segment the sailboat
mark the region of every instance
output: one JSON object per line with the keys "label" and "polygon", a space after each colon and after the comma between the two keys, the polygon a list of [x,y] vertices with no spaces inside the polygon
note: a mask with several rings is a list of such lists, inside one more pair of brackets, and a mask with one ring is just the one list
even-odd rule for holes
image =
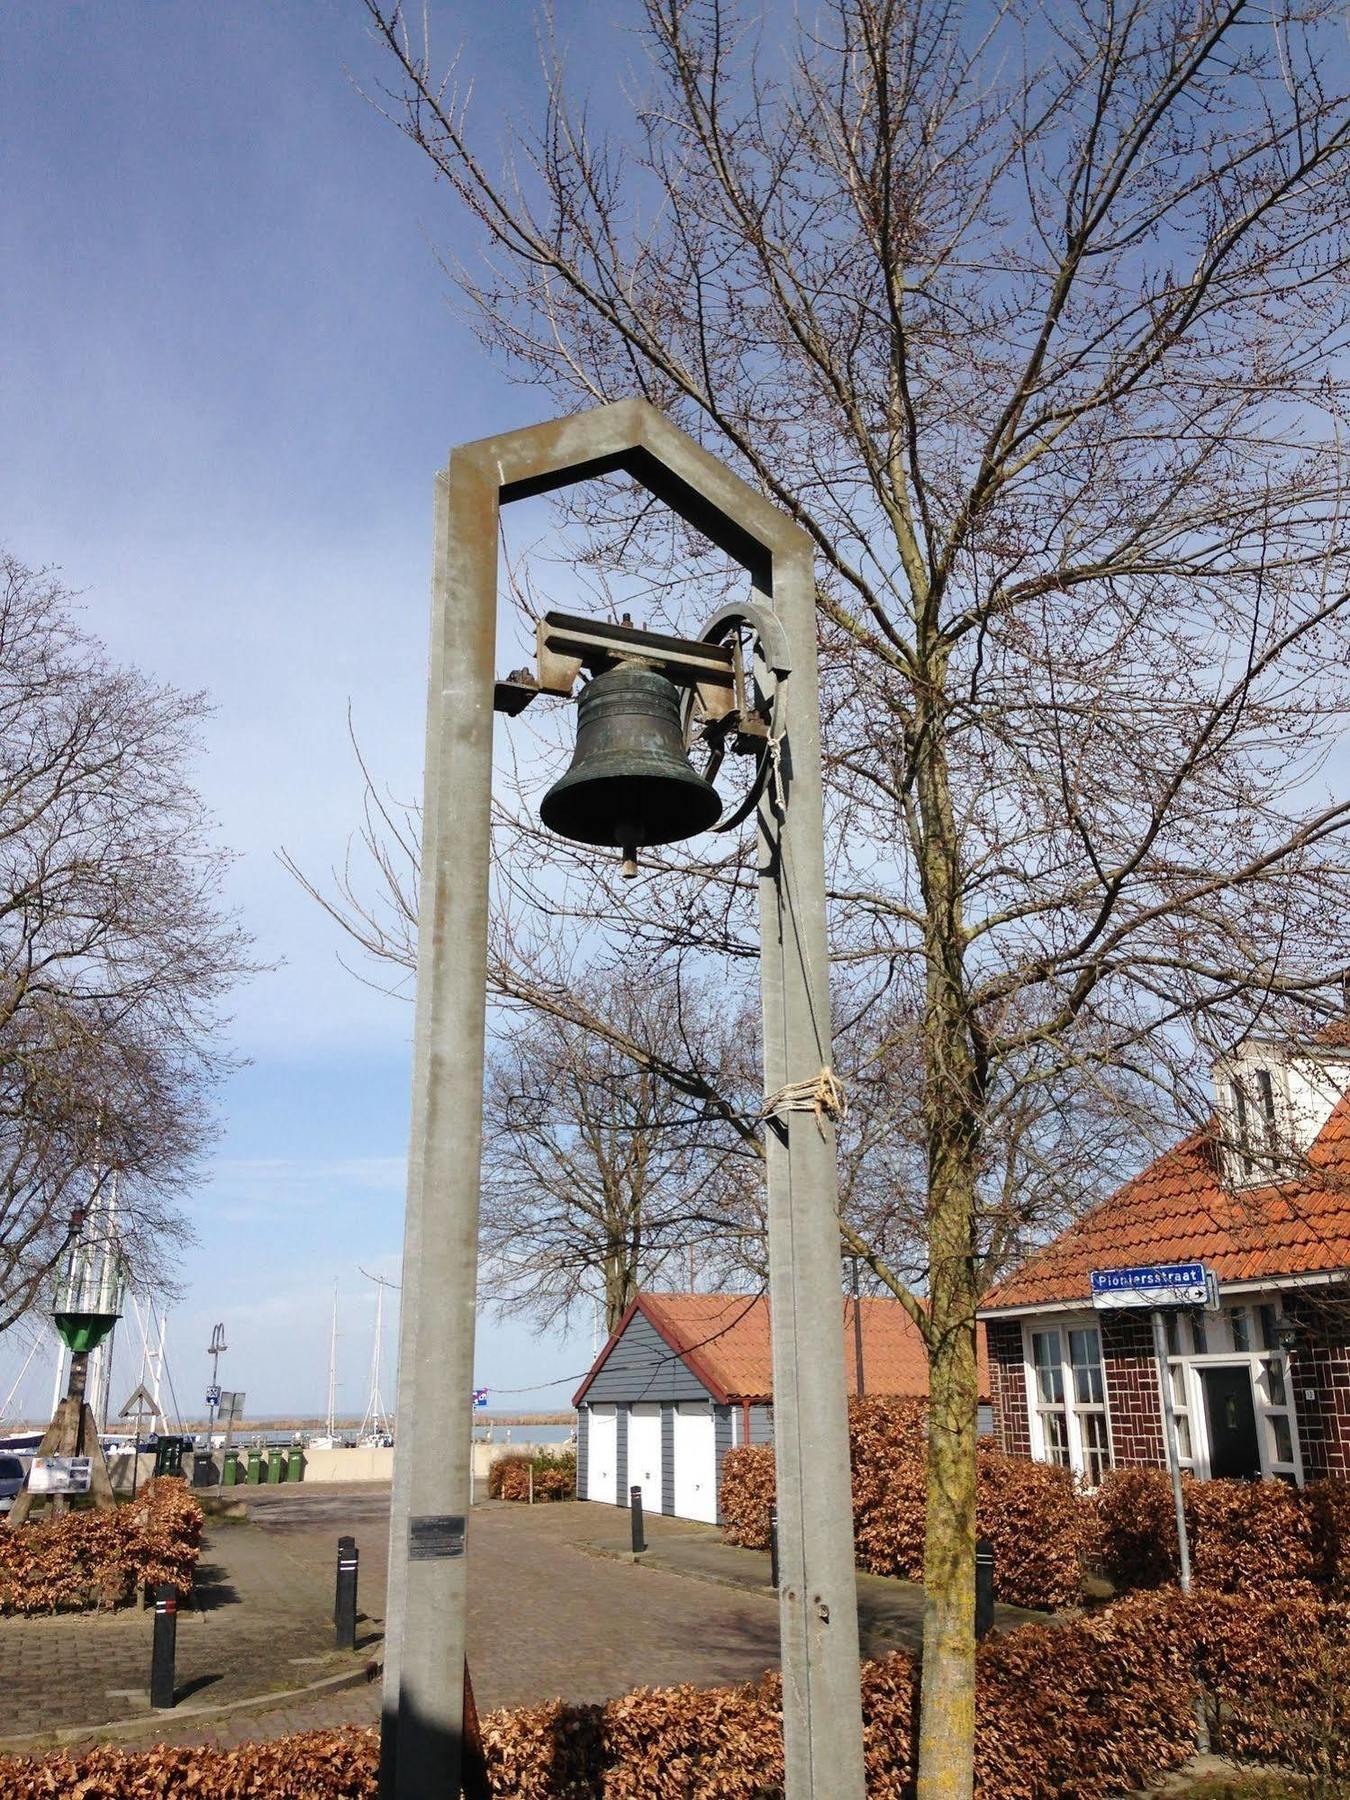
{"label": "sailboat", "polygon": [[309,1440],[309,1449],[334,1449],[340,1447],[335,1427],[338,1284],[335,1279],[334,1286],[331,1323],[326,1425],[325,1434]]}

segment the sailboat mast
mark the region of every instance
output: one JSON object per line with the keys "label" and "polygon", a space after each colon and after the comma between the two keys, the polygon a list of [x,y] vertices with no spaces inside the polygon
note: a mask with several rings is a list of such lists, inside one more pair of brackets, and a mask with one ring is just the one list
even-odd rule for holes
{"label": "sailboat mast", "polygon": [[335,1439],[336,1364],[338,1284],[335,1278],[333,1293],[332,1315],[330,1337],[330,1353],[328,1385],[326,1431],[330,1442]]}

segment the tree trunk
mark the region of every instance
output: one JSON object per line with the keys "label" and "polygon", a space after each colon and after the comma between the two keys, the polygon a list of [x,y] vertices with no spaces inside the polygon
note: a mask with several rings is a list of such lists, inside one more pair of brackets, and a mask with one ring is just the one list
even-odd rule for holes
{"label": "tree trunk", "polygon": [[926,904],[925,929],[924,1105],[927,1145],[930,1348],[924,1580],[925,1592],[918,1782],[919,1800],[970,1800],[973,1790],[975,1706],[974,1572],[978,1382],[975,1346],[975,1313],[979,1298],[976,1230],[982,1072],[977,1062],[965,989],[959,834],[954,821],[939,702],[946,670],[943,660],[934,659],[930,686],[919,707],[917,788],[922,823],[919,853]]}
{"label": "tree trunk", "polygon": [[[976,1432],[978,1397],[974,1312],[977,1300],[972,1259],[968,1277],[943,1283],[943,1302],[934,1294],[934,1314],[946,1314],[946,1323],[935,1318],[937,1337],[930,1361],[930,1405],[927,1466],[927,1520],[924,1563],[925,1592],[918,1787],[919,1800],[969,1800],[972,1794],[975,1720],[975,1640]],[[935,1202],[934,1234],[947,1221],[954,1232],[969,1233],[969,1201],[958,1191]]]}

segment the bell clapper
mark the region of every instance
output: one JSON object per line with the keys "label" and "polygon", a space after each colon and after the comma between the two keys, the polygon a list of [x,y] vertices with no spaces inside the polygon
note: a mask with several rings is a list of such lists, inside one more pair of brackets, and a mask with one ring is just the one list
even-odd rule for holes
{"label": "bell clapper", "polygon": [[637,845],[625,843],[622,847],[622,861],[621,873],[624,879],[635,879],[638,873]]}

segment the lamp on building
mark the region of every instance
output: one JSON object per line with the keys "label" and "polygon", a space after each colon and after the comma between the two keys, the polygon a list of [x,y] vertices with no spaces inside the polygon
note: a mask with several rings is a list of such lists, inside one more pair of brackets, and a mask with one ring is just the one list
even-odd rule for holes
{"label": "lamp on building", "polygon": [[1289,1320],[1280,1320],[1276,1330],[1276,1340],[1280,1349],[1287,1353],[1294,1351],[1300,1343],[1302,1334],[1298,1325]]}

